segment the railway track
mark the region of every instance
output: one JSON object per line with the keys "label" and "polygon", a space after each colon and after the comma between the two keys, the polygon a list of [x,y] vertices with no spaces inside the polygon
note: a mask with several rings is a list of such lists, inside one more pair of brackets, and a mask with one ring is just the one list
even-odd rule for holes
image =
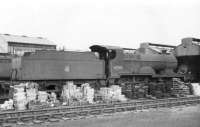
{"label": "railway track", "polygon": [[74,107],[67,106],[63,106],[55,108],[51,108],[35,110],[17,111],[10,111],[0,112],[0,123],[15,123],[20,122],[41,121],[46,121],[54,119],[71,119],[90,116],[105,114],[113,114],[111,113],[130,111],[148,109],[152,108],[171,107],[184,105],[191,104],[199,104],[200,102],[200,97],[194,96],[189,97],[175,98],[165,99],[147,100],[135,101],[123,102],[104,104],[89,105],[79,106],[72,106]]}

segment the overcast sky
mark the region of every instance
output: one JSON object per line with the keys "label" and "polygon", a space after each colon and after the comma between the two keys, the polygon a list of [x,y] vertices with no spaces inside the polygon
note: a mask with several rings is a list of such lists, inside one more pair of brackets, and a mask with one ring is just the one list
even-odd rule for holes
{"label": "overcast sky", "polygon": [[137,48],[141,42],[151,42],[164,44],[179,45],[182,37],[195,37],[200,38],[200,1],[198,0],[144,0],[100,0],[98,1],[92,0],[22,0],[3,0],[0,5],[0,33],[6,33],[18,35],[39,36],[45,37],[53,41],[60,46],[64,45],[68,49],[88,49],[89,46],[95,44],[114,45],[124,47]]}

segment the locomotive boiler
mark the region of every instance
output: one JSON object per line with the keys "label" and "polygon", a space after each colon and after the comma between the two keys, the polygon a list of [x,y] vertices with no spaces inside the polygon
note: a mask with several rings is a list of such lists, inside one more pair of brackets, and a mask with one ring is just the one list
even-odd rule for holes
{"label": "locomotive boiler", "polygon": [[[133,82],[138,79],[139,80],[144,80],[144,78],[146,78],[150,80],[154,79],[163,78],[168,78],[177,77],[181,76],[173,72],[177,66],[177,62],[176,58],[173,54],[172,52],[166,52],[166,50],[161,49],[163,50],[158,51],[151,48],[151,45],[157,46],[157,44],[145,43],[143,43],[139,49],[132,49],[124,48],[109,46],[105,46],[95,45],[90,47],[93,52],[98,52],[100,56],[100,59],[104,59],[104,60],[106,64],[105,70],[107,77],[113,84],[115,81],[119,81],[125,77],[132,81]],[[158,45],[164,47],[172,48],[171,46],[163,45]]]}

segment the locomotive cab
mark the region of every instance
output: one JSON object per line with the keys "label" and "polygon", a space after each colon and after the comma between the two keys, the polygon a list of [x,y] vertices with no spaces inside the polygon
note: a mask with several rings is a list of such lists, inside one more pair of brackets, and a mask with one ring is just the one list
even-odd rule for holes
{"label": "locomotive cab", "polygon": [[90,47],[90,48],[92,52],[96,52],[100,54],[99,55],[100,59],[114,59],[116,56],[116,49],[120,47],[108,46],[94,45]]}
{"label": "locomotive cab", "polygon": [[116,58],[117,54],[117,53],[116,49],[120,49],[119,47],[111,46],[104,46],[98,45],[94,45],[90,47],[90,48],[92,52],[97,52],[99,57],[99,59],[100,59],[104,60],[105,64],[105,68],[104,66],[105,71],[105,75],[107,80],[107,85],[108,83],[108,81],[111,76],[110,63],[110,61]]}

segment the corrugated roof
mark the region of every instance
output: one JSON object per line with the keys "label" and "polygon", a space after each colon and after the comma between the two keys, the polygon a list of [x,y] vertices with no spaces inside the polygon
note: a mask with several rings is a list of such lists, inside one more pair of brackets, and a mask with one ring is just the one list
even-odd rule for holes
{"label": "corrugated roof", "polygon": [[16,35],[4,34],[0,34],[0,36],[4,41],[8,42],[23,43],[32,44],[36,44],[51,45],[55,45],[53,42],[48,40],[48,39],[40,37],[33,37],[23,36],[25,35],[21,36]]}

